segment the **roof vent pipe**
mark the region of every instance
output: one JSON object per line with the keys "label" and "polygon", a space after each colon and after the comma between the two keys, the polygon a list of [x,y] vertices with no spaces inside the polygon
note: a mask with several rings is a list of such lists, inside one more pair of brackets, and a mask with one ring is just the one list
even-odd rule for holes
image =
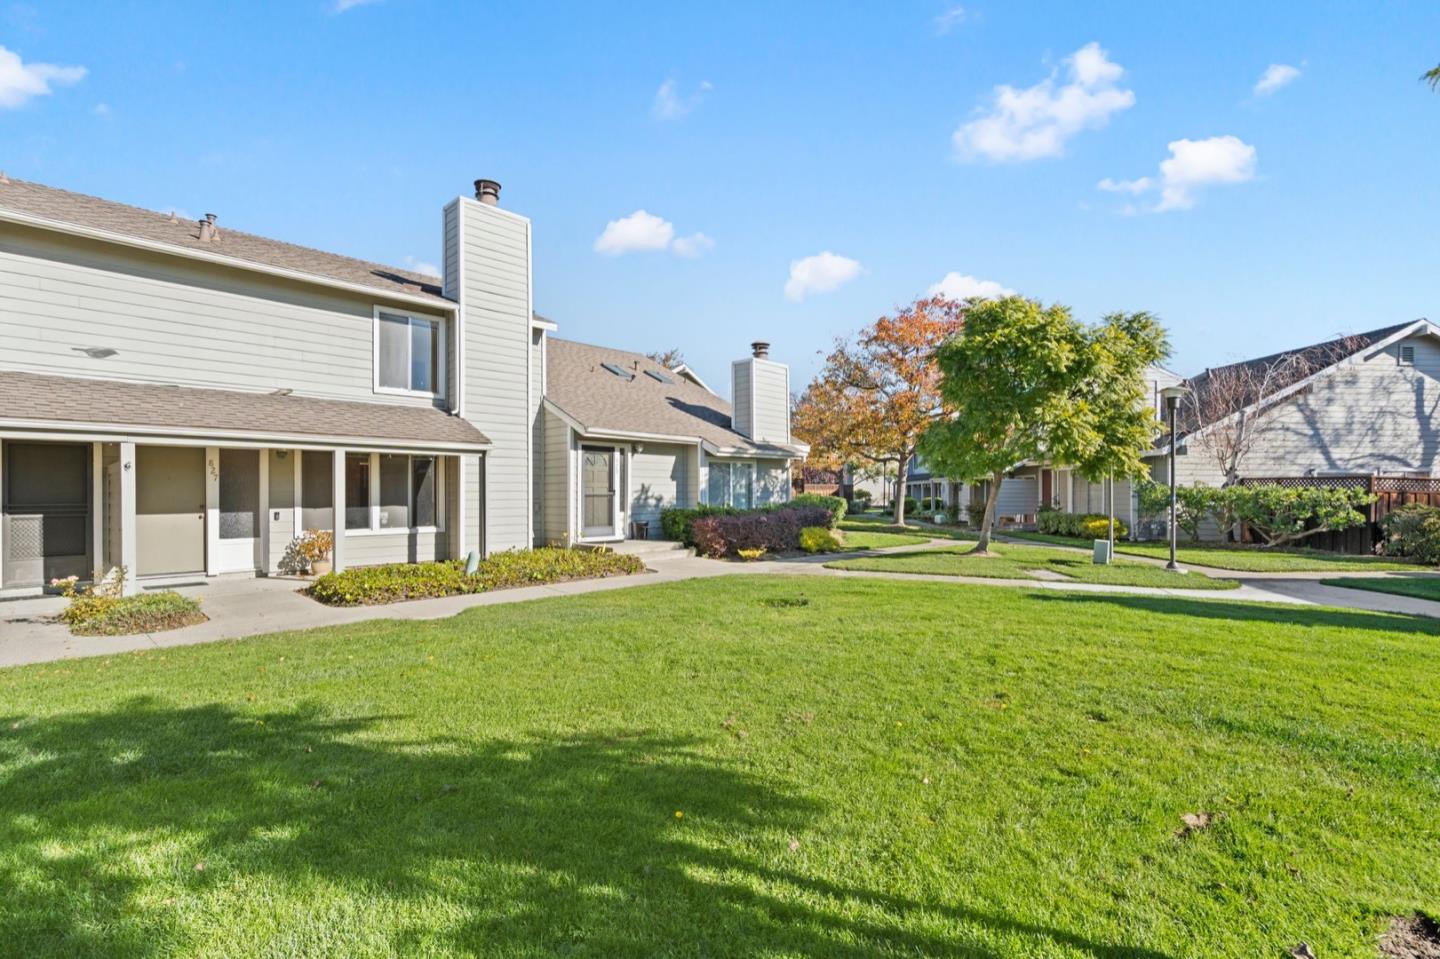
{"label": "roof vent pipe", "polygon": [[199,221],[199,235],[198,239],[202,242],[211,242],[218,237],[218,231],[215,226],[216,219],[216,215],[212,213],[207,213],[204,219]]}
{"label": "roof vent pipe", "polygon": [[485,205],[498,206],[501,184],[497,181],[489,179],[478,179],[474,181],[475,195],[476,200]]}
{"label": "roof vent pipe", "polygon": [[751,343],[752,354],[755,359],[768,359],[770,344],[764,341],[756,341]]}

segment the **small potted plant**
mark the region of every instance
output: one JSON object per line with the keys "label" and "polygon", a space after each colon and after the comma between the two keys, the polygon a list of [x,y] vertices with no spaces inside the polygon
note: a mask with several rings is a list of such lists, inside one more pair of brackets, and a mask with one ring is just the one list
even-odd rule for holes
{"label": "small potted plant", "polygon": [[318,576],[327,574],[333,570],[331,558],[334,545],[333,533],[327,530],[313,529],[305,531],[297,544],[299,553],[306,561],[312,574]]}

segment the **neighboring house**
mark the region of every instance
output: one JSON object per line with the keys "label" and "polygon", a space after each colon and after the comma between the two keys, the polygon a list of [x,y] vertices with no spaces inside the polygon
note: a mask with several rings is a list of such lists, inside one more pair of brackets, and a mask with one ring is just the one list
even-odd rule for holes
{"label": "neighboring house", "polygon": [[[292,538],[314,527],[335,533],[335,567],[436,559],[522,548],[544,541],[553,475],[545,469],[555,436],[546,429],[546,389],[566,393],[546,359],[553,325],[532,313],[530,220],[498,207],[499,184],[477,180],[475,197],[458,197],[442,209],[443,279],[229,230],[210,216],[194,221],[0,176],[0,595],[32,593],[50,579],[124,565],[135,580],[157,583],[206,575],[276,573]],[[765,376],[739,390],[738,433],[718,424],[731,410],[687,372],[680,378],[712,407],[712,427],[736,441],[718,440],[700,429],[672,431],[702,452],[685,495],[705,497],[726,467],[753,457],[757,484],[790,456],[787,407],[768,405]],[[596,419],[581,407],[580,429],[646,433],[645,421]],[[624,536],[635,502],[616,502],[605,540]],[[629,457],[644,455],[632,445],[616,456],[616,490],[631,474]],[[745,488],[743,466],[725,485],[727,502]],[[787,434],[773,450],[745,436],[774,437],[782,424]],[[575,478],[577,498],[601,471]]]}
{"label": "neighboring house", "polygon": [[661,509],[703,503],[748,508],[790,499],[791,462],[802,459],[809,449],[790,438],[788,367],[768,359],[768,343],[752,343],[752,356],[732,363],[733,408],[691,373],[665,369],[643,355],[547,337],[545,399],[537,440],[537,473],[542,494],[537,497],[537,527],[543,542],[565,544],[613,541],[627,536],[657,538]]}
{"label": "neighboring house", "polygon": [[[1110,485],[1103,480],[1091,481],[1063,465],[1044,463],[1024,463],[1011,470],[1002,481],[996,508],[997,521],[1009,525],[1032,526],[1040,509],[1045,507],[1076,513],[1106,513],[1110,505]],[[989,480],[973,484],[956,483],[931,474],[922,461],[916,457],[907,478],[908,495],[920,500],[938,496],[947,505],[963,510],[972,502],[983,506],[988,496]],[[1162,408],[1161,391],[1182,381],[1181,376],[1159,366],[1152,366],[1146,371],[1148,406],[1159,414]],[[1129,481],[1122,479],[1113,483],[1113,499],[1116,516],[1134,528],[1137,517],[1137,498]]]}

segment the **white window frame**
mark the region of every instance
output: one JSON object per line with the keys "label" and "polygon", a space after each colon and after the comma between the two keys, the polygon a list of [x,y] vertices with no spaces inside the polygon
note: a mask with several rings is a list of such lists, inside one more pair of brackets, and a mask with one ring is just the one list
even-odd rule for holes
{"label": "white window frame", "polygon": [[[381,394],[436,398],[445,396],[448,382],[447,371],[449,353],[448,344],[448,325],[444,317],[402,310],[376,305],[373,310],[372,333],[372,386],[375,394]],[[436,330],[437,346],[437,368],[435,372],[436,390],[430,391],[382,386],[379,379],[381,360],[380,333],[380,318],[382,313],[395,317],[403,317],[411,324],[418,322],[433,324]],[[411,365],[406,362],[407,376]],[[407,337],[407,348],[411,340]]]}
{"label": "white window frame", "polygon": [[[710,457],[707,463],[704,493],[706,505],[730,506],[734,508],[755,509],[756,489],[758,474],[758,463],[756,459],[735,459]],[[731,467],[730,480],[728,488],[730,503],[715,504],[710,499],[710,491],[709,472],[717,463]],[[733,507],[735,483],[733,470],[734,466],[750,466],[750,504],[746,507]]]}
{"label": "white window frame", "polygon": [[[350,450],[347,455],[364,455],[369,457],[369,526],[360,528],[342,529],[345,536],[360,536],[441,533],[446,531],[446,480],[445,455],[437,453],[395,453],[365,452]],[[435,459],[437,472],[435,489],[436,503],[436,524],[428,526],[380,527],[381,504],[379,459],[381,455],[404,456],[409,462],[418,457]],[[407,467],[407,505],[412,514],[414,493],[413,474],[413,463]],[[295,488],[301,489],[302,463],[297,459]],[[344,518],[341,514],[338,521],[343,528]],[[303,509],[303,502],[296,508]]]}

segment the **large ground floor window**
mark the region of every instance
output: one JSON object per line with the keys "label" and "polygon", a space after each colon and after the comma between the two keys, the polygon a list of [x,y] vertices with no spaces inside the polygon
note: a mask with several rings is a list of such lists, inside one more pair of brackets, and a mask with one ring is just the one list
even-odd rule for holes
{"label": "large ground floor window", "polygon": [[[437,531],[443,528],[442,460],[437,456],[351,452],[345,455],[345,530],[353,532]],[[306,452],[302,462],[302,508],[307,524],[332,508],[330,489],[331,454]]]}
{"label": "large ground floor window", "polygon": [[753,502],[755,471],[755,464],[750,462],[735,462],[711,460],[708,466],[707,501],[710,505],[749,509]]}

